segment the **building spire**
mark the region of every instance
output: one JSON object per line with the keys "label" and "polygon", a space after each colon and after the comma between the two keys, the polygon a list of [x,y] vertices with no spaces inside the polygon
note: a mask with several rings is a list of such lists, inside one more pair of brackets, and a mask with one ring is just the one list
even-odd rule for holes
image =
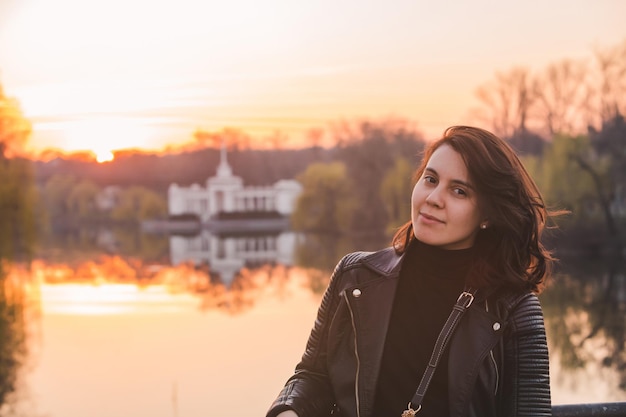
{"label": "building spire", "polygon": [[220,155],[220,162],[217,171],[217,177],[228,177],[232,176],[232,170],[228,163],[227,158],[226,145],[225,140],[223,137],[222,139]]}

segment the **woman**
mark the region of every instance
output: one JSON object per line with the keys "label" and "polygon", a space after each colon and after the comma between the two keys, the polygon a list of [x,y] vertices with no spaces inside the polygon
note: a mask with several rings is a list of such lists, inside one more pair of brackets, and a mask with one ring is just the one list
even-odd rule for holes
{"label": "woman", "polygon": [[[551,414],[548,353],[542,312],[537,296],[550,272],[552,259],[539,240],[549,213],[536,186],[513,151],[503,140],[482,129],[459,126],[447,129],[442,138],[429,146],[416,173],[417,181],[411,197],[412,217],[393,238],[392,247],[373,253],[353,253],[346,256],[337,265],[323,299],[303,357],[268,413],[268,417],[314,417],[323,416],[364,417],[398,417],[418,412],[418,416],[547,416]],[[455,309],[464,313],[440,354],[433,354],[435,344],[448,317]],[[423,394],[422,379],[430,381],[421,404],[416,403],[418,385]],[[460,298],[467,301],[463,307],[453,307]],[[423,378],[427,369],[435,374]]]}

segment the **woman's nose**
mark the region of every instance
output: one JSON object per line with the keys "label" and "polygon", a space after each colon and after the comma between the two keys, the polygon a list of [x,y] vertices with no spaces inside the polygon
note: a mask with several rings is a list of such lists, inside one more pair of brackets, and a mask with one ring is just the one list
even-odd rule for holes
{"label": "woman's nose", "polygon": [[429,193],[426,199],[426,203],[432,206],[438,207],[439,208],[443,207],[443,200],[441,194],[440,188],[436,187]]}

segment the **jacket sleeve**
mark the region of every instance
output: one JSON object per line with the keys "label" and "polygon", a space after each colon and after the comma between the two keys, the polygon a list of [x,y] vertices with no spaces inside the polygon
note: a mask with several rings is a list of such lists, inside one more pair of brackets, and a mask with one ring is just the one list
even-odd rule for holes
{"label": "jacket sleeve", "polygon": [[339,283],[347,255],[337,264],[321,302],[314,325],[309,337],[305,351],[300,362],[296,367],[295,373],[287,382],[267,413],[267,417],[273,417],[283,411],[291,409],[295,411],[299,417],[313,417],[329,415],[335,404],[334,396],[328,377],[326,364],[328,331],[334,312],[337,308]]}
{"label": "jacket sleeve", "polygon": [[551,416],[551,404],[548,350],[543,315],[539,300],[535,294],[527,294],[517,304],[511,312],[509,324],[509,334],[505,341],[504,347],[503,388],[501,400],[502,415],[511,417],[540,416]]}

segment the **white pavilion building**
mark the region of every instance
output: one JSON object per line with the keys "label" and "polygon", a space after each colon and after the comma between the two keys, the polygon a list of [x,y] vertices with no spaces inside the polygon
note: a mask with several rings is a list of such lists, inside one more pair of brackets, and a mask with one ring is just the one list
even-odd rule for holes
{"label": "white pavilion building", "polygon": [[227,159],[225,144],[222,144],[219,164],[216,175],[207,179],[205,188],[195,183],[188,187],[182,187],[172,183],[168,190],[168,210],[170,215],[196,214],[202,223],[207,223],[217,219],[218,215],[222,213],[248,213],[251,217],[260,212],[275,212],[287,218],[293,212],[296,200],[302,190],[301,184],[294,180],[281,180],[270,186],[244,186],[242,178],[234,175]]}

